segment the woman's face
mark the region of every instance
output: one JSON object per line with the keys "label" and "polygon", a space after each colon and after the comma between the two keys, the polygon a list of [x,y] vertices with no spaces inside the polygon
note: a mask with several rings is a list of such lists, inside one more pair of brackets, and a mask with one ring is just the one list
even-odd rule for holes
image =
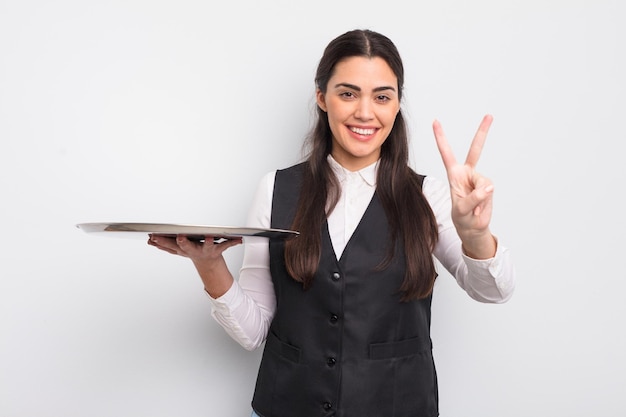
{"label": "woman's face", "polygon": [[392,129],[400,107],[397,77],[383,58],[350,57],[336,64],[333,75],[329,80],[326,93],[317,90],[317,105],[327,113],[330,127],[333,136],[331,153],[335,160],[348,170],[355,171],[370,165],[379,159],[382,145]]}

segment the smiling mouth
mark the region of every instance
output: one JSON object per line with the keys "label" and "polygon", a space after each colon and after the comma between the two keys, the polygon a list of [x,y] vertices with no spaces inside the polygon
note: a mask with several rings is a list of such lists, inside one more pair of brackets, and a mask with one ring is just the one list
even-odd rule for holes
{"label": "smiling mouth", "polygon": [[360,135],[372,135],[374,134],[376,130],[372,128],[366,128],[368,129],[354,127],[350,127],[350,129],[351,131]]}

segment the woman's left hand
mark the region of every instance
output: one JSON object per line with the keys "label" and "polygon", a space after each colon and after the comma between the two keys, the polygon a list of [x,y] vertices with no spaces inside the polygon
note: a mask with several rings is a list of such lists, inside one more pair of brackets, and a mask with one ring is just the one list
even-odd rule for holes
{"label": "woman's left hand", "polygon": [[489,179],[479,174],[475,169],[478,161],[489,129],[493,120],[492,115],[485,115],[473,139],[464,164],[459,164],[456,159],[439,122],[435,121],[433,125],[433,129],[438,148],[445,166],[450,187],[452,207],[452,220],[463,243],[463,247],[467,255],[479,259],[489,258],[495,255],[496,242],[489,229],[489,225],[492,213],[493,185]]}

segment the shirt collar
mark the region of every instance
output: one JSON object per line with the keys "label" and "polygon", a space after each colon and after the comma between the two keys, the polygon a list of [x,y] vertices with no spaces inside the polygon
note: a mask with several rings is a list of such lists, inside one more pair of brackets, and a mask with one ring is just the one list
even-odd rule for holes
{"label": "shirt collar", "polygon": [[349,176],[357,175],[367,184],[372,187],[376,185],[377,169],[378,171],[379,160],[365,167],[360,170],[353,172],[348,170],[341,165],[329,154],[327,159],[333,171],[339,180],[341,182],[345,181]]}

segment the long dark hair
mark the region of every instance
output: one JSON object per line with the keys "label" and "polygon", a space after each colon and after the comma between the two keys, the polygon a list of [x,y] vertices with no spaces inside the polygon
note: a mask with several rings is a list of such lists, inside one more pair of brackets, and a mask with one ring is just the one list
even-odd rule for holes
{"label": "long dark hair", "polygon": [[[409,166],[408,134],[405,120],[399,110],[389,136],[382,145],[377,177],[376,192],[384,208],[390,226],[391,238],[386,257],[379,267],[383,268],[391,261],[398,241],[403,245],[406,262],[406,275],[399,290],[404,301],[426,297],[431,294],[436,276],[432,252],[438,236],[437,224],[433,213],[421,190],[420,178]],[[334,208],[340,196],[340,186],[326,158],[332,151],[332,137],[327,114],[318,107],[316,123],[304,142],[309,150],[299,201],[292,228],[300,232],[300,237],[286,242],[285,259],[288,272],[296,280],[303,283],[306,289],[311,285],[321,257],[321,229],[327,216]],[[319,63],[315,79],[316,86],[322,93],[326,93],[327,85],[337,63],[349,57],[361,56],[370,58],[379,57],[385,60],[397,77],[399,97],[401,101],[404,78],[403,64],[395,45],[384,35],[368,30],[354,30],[343,34],[328,44]]]}

